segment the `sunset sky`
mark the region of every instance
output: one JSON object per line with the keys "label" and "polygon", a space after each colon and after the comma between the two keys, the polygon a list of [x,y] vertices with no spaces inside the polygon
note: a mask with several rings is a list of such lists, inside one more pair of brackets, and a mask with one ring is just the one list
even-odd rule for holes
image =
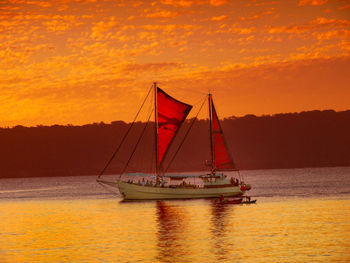
{"label": "sunset sky", "polygon": [[270,114],[308,110],[323,109],[343,110],[350,109],[350,0],[231,0],[156,0],[152,1],[116,0],[54,0],[50,1],[28,0],[0,0],[0,127],[20,125],[84,124],[103,121],[107,123],[116,120],[131,121],[153,81],[159,82],[159,86],[171,95],[187,103],[197,105],[209,90],[213,93],[219,117]]}

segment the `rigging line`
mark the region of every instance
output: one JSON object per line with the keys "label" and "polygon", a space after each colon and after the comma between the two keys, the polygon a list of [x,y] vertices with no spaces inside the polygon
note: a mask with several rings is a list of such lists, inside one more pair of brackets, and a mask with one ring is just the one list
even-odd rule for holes
{"label": "rigging line", "polygon": [[[119,176],[117,180],[120,181],[121,178],[127,167],[129,167],[135,169],[139,169],[135,166],[130,165],[130,163],[132,156],[136,150],[137,146],[139,143],[138,141],[135,147],[134,152],[132,152],[131,156],[127,162],[126,165],[124,162],[123,164],[125,165],[123,169],[123,170],[119,175]],[[145,131],[147,131],[146,126],[147,128],[148,122],[149,124],[150,117],[152,114],[154,109],[153,109],[152,105],[149,105],[148,113],[147,113],[149,116],[147,122],[145,122],[145,126],[143,131],[141,132],[141,136],[139,139],[141,140],[141,138],[144,134]]]}
{"label": "rigging line", "polygon": [[[153,134],[151,129],[147,128],[145,131],[145,134],[143,135],[147,142],[143,144],[140,144],[139,149],[143,154],[145,156],[153,156],[148,152],[152,152],[152,148],[154,151],[154,147],[147,147],[150,145],[147,145],[148,141],[147,138],[153,138],[152,136]],[[133,166],[129,164],[129,168],[133,169],[134,170],[139,170],[142,172],[152,173],[150,172],[153,171],[149,166],[152,165],[152,161],[154,160],[148,160],[148,158],[143,158],[137,163],[137,167],[136,168]],[[146,117],[153,113],[153,106],[150,102],[149,104],[149,110],[148,108]],[[146,120],[145,119],[144,124],[146,124]],[[153,145],[153,144],[154,143],[150,144]]]}
{"label": "rigging line", "polygon": [[100,173],[98,177],[99,178],[103,175],[105,171],[108,167],[119,151],[129,133],[135,122],[139,114],[151,91],[153,86],[152,85],[148,92],[143,102],[134,119],[132,123],[129,127],[128,129],[117,148],[107,163],[103,169]]}
{"label": "rigging line", "polygon": [[[196,102],[192,103],[191,103],[193,107],[195,107],[201,103],[203,99],[201,98],[202,99],[198,99]],[[207,95],[207,94],[206,93],[206,95]]]}
{"label": "rigging line", "polygon": [[110,189],[112,188],[107,187],[106,184],[105,184],[102,182],[98,182],[99,184],[109,192],[115,194],[113,195],[118,195],[118,193],[112,190]]}
{"label": "rigging line", "polygon": [[[154,166],[155,160],[154,162],[155,156],[155,148],[153,147],[151,147],[152,151],[151,155],[150,170],[149,170],[151,174],[155,169]],[[153,145],[155,142],[156,141],[153,141]],[[152,138],[154,138],[153,136]]]}
{"label": "rigging line", "polygon": [[[194,103],[191,103],[193,107],[192,109],[197,109],[197,107],[199,104],[200,106],[203,100],[202,98],[200,99]],[[186,121],[189,121],[193,119],[194,118],[196,118],[195,116],[195,112],[194,114],[192,110],[188,115],[186,119]],[[200,115],[198,114],[198,112],[196,116]],[[192,116],[193,114],[193,117]]]}
{"label": "rigging line", "polygon": [[149,123],[149,121],[153,112],[152,110],[149,116],[146,124],[143,129],[135,146],[134,147],[134,148],[125,166],[118,179],[119,180],[121,176],[126,170],[137,148],[137,147],[139,144],[144,134]]}
{"label": "rigging line", "polygon": [[168,170],[175,158],[181,148],[189,133],[193,126],[193,125],[197,119],[198,114],[199,114],[206,100],[206,97],[203,101],[203,102],[200,108],[197,113],[197,115],[193,118],[192,122],[185,135],[179,146],[176,151],[169,163],[167,167],[164,172],[166,172]]}
{"label": "rigging line", "polygon": [[242,177],[239,170],[237,171],[238,173],[238,177],[240,181],[243,181]]}
{"label": "rigging line", "polygon": [[239,179],[242,183],[244,180],[243,181],[243,176],[241,175],[239,170],[237,170],[239,178]]}

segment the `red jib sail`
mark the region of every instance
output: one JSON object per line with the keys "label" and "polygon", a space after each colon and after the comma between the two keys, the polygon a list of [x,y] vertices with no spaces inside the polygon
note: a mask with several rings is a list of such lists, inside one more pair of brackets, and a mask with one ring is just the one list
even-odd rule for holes
{"label": "red jib sail", "polygon": [[192,106],[179,101],[173,98],[157,87],[157,117],[158,125],[157,129],[158,141],[158,162],[157,164],[160,168],[169,147],[171,143],[188,114],[192,108]]}
{"label": "red jib sail", "polygon": [[232,158],[228,150],[226,143],[221,126],[220,125],[218,117],[212,100],[209,101],[211,101],[212,125],[212,130],[213,152],[213,157],[216,170],[234,170],[235,166]]}

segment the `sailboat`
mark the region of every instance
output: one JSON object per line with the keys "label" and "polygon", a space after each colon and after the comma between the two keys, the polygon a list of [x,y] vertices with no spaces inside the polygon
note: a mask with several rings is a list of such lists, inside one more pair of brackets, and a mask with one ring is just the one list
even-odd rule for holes
{"label": "sailboat", "polygon": [[[105,184],[117,186],[122,197],[126,200],[152,200],[175,199],[212,198],[241,196],[252,188],[242,180],[227,174],[224,172],[233,171],[239,172],[236,168],[227,146],[221,126],[213,102],[212,94],[208,93],[209,121],[210,161],[207,164],[210,169],[206,172],[194,174],[184,174],[164,173],[164,162],[165,158],[169,153],[169,149],[178,133],[187,116],[191,110],[192,106],[173,98],[161,89],[154,83],[151,89],[154,91],[154,119],[155,127],[154,131],[155,143],[155,169],[154,174],[143,174],[142,182],[130,180],[126,181],[119,179],[113,182],[102,180],[101,176],[116,154],[124,140],[128,131],[114,154],[98,177],[97,182]],[[200,182],[199,184],[185,183],[189,179],[197,178]],[[146,183],[145,178],[150,178],[150,182]]]}

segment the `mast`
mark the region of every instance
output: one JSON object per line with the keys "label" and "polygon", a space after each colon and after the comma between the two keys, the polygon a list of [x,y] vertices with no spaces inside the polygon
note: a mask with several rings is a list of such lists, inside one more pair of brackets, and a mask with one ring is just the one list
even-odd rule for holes
{"label": "mast", "polygon": [[157,85],[155,81],[154,84],[154,99],[155,107],[154,105],[155,117],[155,157],[156,155],[155,162],[155,173],[157,177],[159,173],[158,158],[158,118],[157,101]]}
{"label": "mast", "polygon": [[212,119],[212,100],[211,96],[212,96],[209,92],[208,96],[209,114],[209,129],[210,145],[210,149],[211,167],[211,173],[213,173],[214,167],[214,159],[215,161],[214,155],[213,144],[213,140],[212,135],[213,137]]}

